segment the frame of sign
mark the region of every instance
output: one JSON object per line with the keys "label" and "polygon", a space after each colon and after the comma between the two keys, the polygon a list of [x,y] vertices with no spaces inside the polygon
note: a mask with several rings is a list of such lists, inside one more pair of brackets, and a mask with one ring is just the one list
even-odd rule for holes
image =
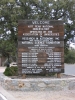
{"label": "frame of sign", "polygon": [[55,21],[49,20],[20,20],[18,23],[18,71],[20,75],[25,74],[39,74],[43,75],[41,74],[58,73],[63,73],[64,71],[64,30],[63,23],[62,21],[54,20]]}

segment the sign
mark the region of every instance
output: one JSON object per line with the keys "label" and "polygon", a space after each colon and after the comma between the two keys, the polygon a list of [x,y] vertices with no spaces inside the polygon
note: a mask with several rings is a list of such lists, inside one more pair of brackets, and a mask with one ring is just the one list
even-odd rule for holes
{"label": "sign", "polygon": [[19,74],[39,74],[56,73],[63,73],[64,71],[64,30],[63,23],[62,21],[58,21],[42,20],[20,20],[18,24],[18,66]]}

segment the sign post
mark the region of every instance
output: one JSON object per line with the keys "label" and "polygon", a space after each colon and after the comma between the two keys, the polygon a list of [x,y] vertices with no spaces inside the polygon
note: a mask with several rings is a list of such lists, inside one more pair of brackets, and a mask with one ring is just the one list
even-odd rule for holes
{"label": "sign post", "polygon": [[58,21],[54,20],[55,21],[45,20],[20,20],[18,24],[18,69],[19,75],[26,74],[39,74],[43,75],[42,74],[57,73],[60,74],[58,73],[63,73],[64,71],[64,30],[63,23],[62,21]]}

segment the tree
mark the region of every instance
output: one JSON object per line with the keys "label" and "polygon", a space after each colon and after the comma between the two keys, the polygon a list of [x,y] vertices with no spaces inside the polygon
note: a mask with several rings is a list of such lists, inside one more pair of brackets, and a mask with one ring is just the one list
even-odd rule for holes
{"label": "tree", "polygon": [[[7,56],[5,55],[9,56],[8,52],[11,51],[13,55],[14,53],[13,54],[14,50],[16,55],[17,43],[17,30],[18,30],[17,28],[18,24],[18,20],[21,19],[26,19],[31,18],[31,14],[30,14],[32,9],[31,8],[31,2],[28,1],[30,0],[18,0],[20,1],[16,0],[1,0],[0,3],[0,44],[1,42],[0,47],[0,51],[3,55]],[[8,43],[9,41],[9,45]],[[13,50],[12,48],[13,46]]]}
{"label": "tree", "polygon": [[[75,0],[1,0],[0,3],[0,44],[1,42],[0,47],[0,48],[1,50],[1,44],[3,44],[3,47],[5,46],[7,49],[5,42],[4,44],[4,40],[6,42],[10,41],[9,43],[11,48],[10,49],[10,51],[13,46],[14,48],[15,49],[17,46],[17,37],[18,31],[17,33],[18,27],[17,29],[18,24],[18,20],[23,19],[31,19],[40,20],[38,19],[45,20],[63,20],[64,24],[64,30],[65,34],[64,36],[65,44],[66,44],[68,40],[74,36],[75,32],[74,33],[75,27]],[[3,51],[3,50],[4,49],[4,51],[8,52],[9,50],[8,51],[4,48],[0,51]],[[16,54],[16,50],[13,50],[12,51],[12,52],[15,51],[15,55]]]}
{"label": "tree", "polygon": [[0,41],[1,45],[0,43],[0,51],[2,54],[3,55],[8,57],[8,61],[9,59],[10,53],[8,52],[13,52],[11,53],[13,56],[16,51],[15,49],[17,48],[15,48],[17,43],[16,44],[17,40],[17,32],[16,28],[17,24],[16,20],[17,18],[17,14],[16,13],[17,7],[16,9],[13,7],[16,7],[15,3],[13,2],[15,1],[7,0],[9,1],[5,0],[1,0],[0,3],[0,37],[1,35]]}
{"label": "tree", "polygon": [[[16,50],[16,48],[14,42],[9,40],[1,40],[0,49],[1,54],[6,57],[8,58],[8,62],[10,62],[9,59],[11,55],[12,58],[16,56],[15,54]],[[10,42],[11,42],[11,43],[10,44]]]}
{"label": "tree", "polygon": [[[63,20],[64,26],[64,31],[65,35],[64,33],[65,51],[67,49],[68,45],[67,46],[67,41],[68,41],[72,38],[74,37],[75,33],[75,0],[40,0],[40,1],[34,4],[34,10],[33,10],[36,17],[35,18],[43,20],[43,19],[46,20],[46,19],[49,20]],[[36,12],[38,13],[35,13]],[[34,16],[33,17],[34,19]]]}

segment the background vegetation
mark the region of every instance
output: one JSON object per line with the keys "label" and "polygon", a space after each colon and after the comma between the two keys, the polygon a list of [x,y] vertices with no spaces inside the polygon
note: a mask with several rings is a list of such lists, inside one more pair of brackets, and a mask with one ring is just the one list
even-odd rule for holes
{"label": "background vegetation", "polygon": [[9,56],[14,57],[16,57],[17,47],[17,42],[18,26],[18,20],[23,19],[31,19],[40,20],[38,19],[43,20],[63,20],[64,26],[64,34],[65,32],[64,36],[65,48],[65,52],[66,54],[68,49],[67,41],[72,38],[74,37],[75,33],[75,0],[0,0],[0,54],[1,54],[9,58]]}
{"label": "background vegetation", "polygon": [[67,54],[65,54],[64,59],[65,59],[65,63],[67,63],[74,64],[75,62],[75,50],[69,50]]}

